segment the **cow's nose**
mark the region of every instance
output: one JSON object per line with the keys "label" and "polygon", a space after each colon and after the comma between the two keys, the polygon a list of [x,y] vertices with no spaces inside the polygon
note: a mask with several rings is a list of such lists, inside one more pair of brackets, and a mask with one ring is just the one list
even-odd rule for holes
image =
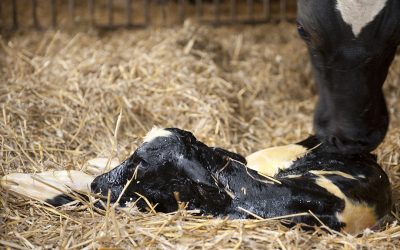
{"label": "cow's nose", "polygon": [[348,144],[344,143],[343,141],[336,136],[332,135],[331,135],[324,138],[321,138],[321,140],[328,152],[337,153],[350,153],[350,154],[354,153],[358,153],[359,150],[355,150],[351,148],[353,147]]}
{"label": "cow's nose", "polygon": [[344,139],[337,135],[329,135],[328,137],[327,135],[326,141],[328,144],[332,149],[332,151],[338,151],[342,153],[348,152],[351,148],[357,146],[354,144],[356,144],[355,142],[353,143],[349,141]]}
{"label": "cow's nose", "polygon": [[340,135],[333,135],[331,134],[323,136],[319,135],[318,137],[323,143],[328,151],[333,153],[352,154],[357,154],[369,152],[373,151],[379,144],[382,140],[375,137],[367,138],[369,137],[362,137],[355,139],[351,139],[344,137]]}

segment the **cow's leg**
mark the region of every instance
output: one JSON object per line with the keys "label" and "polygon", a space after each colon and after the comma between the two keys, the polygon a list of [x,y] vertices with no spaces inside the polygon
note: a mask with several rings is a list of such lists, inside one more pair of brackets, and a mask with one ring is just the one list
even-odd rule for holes
{"label": "cow's leg", "polygon": [[1,186],[6,189],[23,196],[46,202],[55,206],[63,205],[78,199],[87,199],[86,194],[90,193],[90,183],[94,180],[94,176],[86,174],[80,171],[72,170],[67,170],[63,171],[48,171],[40,173],[14,173],[1,177]]}

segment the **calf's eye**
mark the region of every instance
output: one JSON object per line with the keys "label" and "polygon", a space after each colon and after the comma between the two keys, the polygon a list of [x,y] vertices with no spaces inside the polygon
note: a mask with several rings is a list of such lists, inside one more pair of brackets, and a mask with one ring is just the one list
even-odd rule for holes
{"label": "calf's eye", "polygon": [[305,29],[302,24],[297,21],[297,29],[300,36],[301,37],[305,40],[309,40],[309,35]]}

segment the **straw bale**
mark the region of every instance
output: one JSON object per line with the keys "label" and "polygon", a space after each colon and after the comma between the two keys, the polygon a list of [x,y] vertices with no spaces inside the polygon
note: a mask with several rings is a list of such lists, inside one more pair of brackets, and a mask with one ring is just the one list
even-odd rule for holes
{"label": "straw bale", "polygon": [[[218,145],[245,155],[259,149],[298,141],[312,133],[312,115],[316,98],[306,48],[298,38],[292,24],[213,28],[187,22],[182,26],[163,28],[150,28],[145,30],[108,32],[24,31],[0,40],[0,175],[16,172],[36,172],[55,169],[84,169],[86,161],[94,157],[125,158],[136,148],[147,131],[153,126],[169,127],[174,126],[192,131],[201,140],[210,145]],[[396,56],[385,85],[391,116],[391,126],[385,141],[376,151],[380,162],[388,174],[393,185],[394,213],[398,219],[375,233],[368,229],[359,237],[338,233],[329,234],[322,229],[306,233],[298,227],[288,229],[275,220],[232,220],[195,216],[189,211],[182,210],[169,214],[139,212],[134,206],[123,211],[111,207],[105,212],[96,211],[87,204],[80,207],[51,208],[39,202],[19,197],[3,190],[0,199],[0,246],[18,249],[39,247],[50,248],[87,249],[105,247],[148,249],[267,249],[271,248],[292,249],[354,249],[363,248],[394,249],[399,246],[400,232],[399,223],[400,191],[400,55]]]}

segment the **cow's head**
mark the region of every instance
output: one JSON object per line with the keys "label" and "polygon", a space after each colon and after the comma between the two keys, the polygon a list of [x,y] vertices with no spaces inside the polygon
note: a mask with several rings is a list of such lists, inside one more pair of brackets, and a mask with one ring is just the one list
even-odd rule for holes
{"label": "cow's head", "polygon": [[319,100],[315,111],[314,125],[317,136],[335,151],[350,153],[357,153],[365,151],[370,151],[377,147],[384,137],[388,126],[388,114],[382,90],[382,86],[387,76],[389,67],[394,57],[397,47],[400,42],[400,0],[298,0],[298,28],[300,36],[304,39],[308,47],[319,94]]}

